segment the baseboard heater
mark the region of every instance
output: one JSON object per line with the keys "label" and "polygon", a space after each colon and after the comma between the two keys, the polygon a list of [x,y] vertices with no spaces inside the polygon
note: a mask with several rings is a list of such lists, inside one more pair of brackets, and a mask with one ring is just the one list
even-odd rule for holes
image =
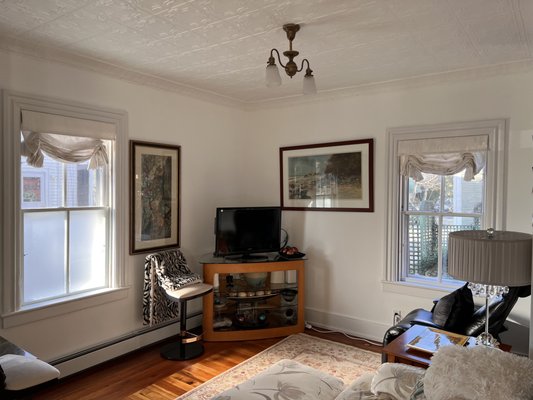
{"label": "baseboard heater", "polygon": [[[169,321],[156,326],[143,328],[125,335],[80,351],[72,354],[49,361],[49,364],[53,365],[60,370],[61,374],[60,379],[102,363],[154,344],[175,335],[179,334],[179,319]],[[193,327],[201,326],[201,322],[202,311],[189,314],[187,317],[188,323]]]}

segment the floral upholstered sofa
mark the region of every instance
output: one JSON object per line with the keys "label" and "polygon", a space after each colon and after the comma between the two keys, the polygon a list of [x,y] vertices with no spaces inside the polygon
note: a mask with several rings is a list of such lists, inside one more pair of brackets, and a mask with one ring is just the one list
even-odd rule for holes
{"label": "floral upholstered sofa", "polygon": [[363,375],[347,386],[338,378],[292,360],[281,360],[254,377],[214,397],[213,400],[389,400],[533,400],[533,360],[496,349],[480,346],[469,347],[448,346],[439,350],[432,359],[432,364],[427,370],[402,364],[385,363],[373,374]]}

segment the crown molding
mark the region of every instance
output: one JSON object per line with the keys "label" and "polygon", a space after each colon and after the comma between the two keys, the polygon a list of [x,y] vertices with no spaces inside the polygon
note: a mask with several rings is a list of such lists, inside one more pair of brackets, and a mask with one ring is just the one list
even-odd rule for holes
{"label": "crown molding", "polygon": [[422,88],[426,87],[487,79],[493,77],[523,73],[533,71],[533,60],[527,58],[527,60],[475,68],[457,70],[392,80],[332,89],[330,90],[319,90],[316,95],[299,95],[269,100],[250,102],[244,103],[244,109],[252,111],[256,110],[276,108],[297,104],[308,104],[343,98],[348,98],[363,95],[367,95]]}
{"label": "crown molding", "polygon": [[14,38],[0,38],[0,48],[7,51],[41,59],[47,61],[56,62],[92,72],[97,73],[129,82],[171,92],[224,106],[242,108],[244,104],[242,101],[210,91],[201,89],[178,82],[144,73],[140,73],[126,68],[77,54],[53,47],[34,44],[29,42]]}
{"label": "crown molding", "polygon": [[520,61],[482,67],[463,69],[412,77],[325,90],[320,90],[317,94],[312,96],[300,94],[278,98],[253,101],[245,101],[234,98],[210,91],[201,89],[171,80],[135,71],[89,57],[76,54],[57,48],[35,44],[15,38],[0,38],[0,49],[33,57],[48,61],[56,62],[129,82],[179,94],[219,105],[231,107],[249,111],[276,108],[292,105],[300,105],[370,94],[376,94],[467,81],[480,80],[502,75],[521,73],[533,70],[533,59],[528,59]]}

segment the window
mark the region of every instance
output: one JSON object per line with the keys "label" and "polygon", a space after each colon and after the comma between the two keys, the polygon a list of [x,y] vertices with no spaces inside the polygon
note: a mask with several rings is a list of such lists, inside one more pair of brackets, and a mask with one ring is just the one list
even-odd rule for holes
{"label": "window", "polygon": [[[96,169],[89,169],[89,162],[71,163],[56,160],[44,154],[42,167],[29,166],[26,156],[21,156],[21,167],[22,187],[21,209],[23,262],[21,271],[22,289],[22,306],[78,293],[107,287],[109,282],[109,267],[111,263],[109,249],[109,228],[113,226],[111,218],[112,201],[109,197],[111,180],[110,166],[102,166]],[[112,141],[106,141],[106,148],[112,149]],[[43,178],[34,178],[39,172]]]}
{"label": "window", "polygon": [[125,278],[124,255],[126,250],[124,234],[126,210],[126,164],[127,138],[124,130],[126,119],[125,113],[81,105],[74,105],[53,99],[35,98],[4,92],[3,97],[8,110],[6,127],[2,133],[2,165],[12,167],[3,173],[2,197],[3,201],[1,242],[4,250],[2,320],[4,328],[38,319],[73,311],[124,297]]}
{"label": "window", "polygon": [[388,262],[385,281],[407,283],[437,288],[452,287],[460,284],[447,274],[447,246],[449,233],[454,231],[484,229],[491,227],[502,229],[502,208],[503,200],[500,187],[503,165],[502,155],[505,141],[505,121],[488,121],[414,128],[398,128],[389,130],[389,169]]}

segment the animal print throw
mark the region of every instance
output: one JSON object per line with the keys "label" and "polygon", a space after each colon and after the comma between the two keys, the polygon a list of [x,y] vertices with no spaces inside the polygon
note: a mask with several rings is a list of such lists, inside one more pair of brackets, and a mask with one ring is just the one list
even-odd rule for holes
{"label": "animal print throw", "polygon": [[179,249],[165,251],[148,255],[145,260],[144,275],[143,308],[143,324],[153,326],[169,320],[175,319],[179,317],[179,303],[168,298],[166,291],[170,291],[177,290],[187,285],[203,282],[201,278],[198,274],[192,272],[187,265],[185,258]]}

